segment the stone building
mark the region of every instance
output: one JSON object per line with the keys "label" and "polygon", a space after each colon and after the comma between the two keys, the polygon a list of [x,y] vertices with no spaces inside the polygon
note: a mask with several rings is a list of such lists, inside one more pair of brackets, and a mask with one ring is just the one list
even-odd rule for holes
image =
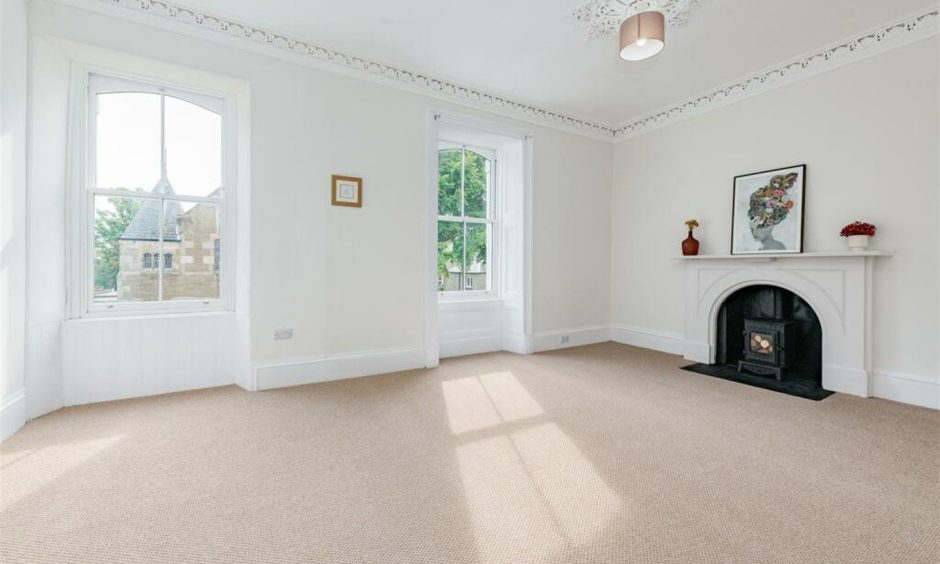
{"label": "stone building", "polygon": [[[120,267],[117,283],[117,296],[119,300],[134,301],[154,301],[159,299],[159,276],[161,265],[163,270],[163,299],[215,299],[219,297],[219,268],[220,254],[219,223],[219,206],[205,203],[187,204],[167,200],[164,215],[163,244],[161,250],[160,237],[160,200],[145,200],[120,238]],[[162,181],[152,191],[173,194],[172,186]]]}
{"label": "stone building", "polygon": [[463,273],[459,267],[451,266],[448,270],[448,275],[443,277],[439,275],[438,280],[438,291],[455,291],[466,290],[464,291],[488,290],[486,266],[485,262],[476,262],[469,265],[468,272]]}

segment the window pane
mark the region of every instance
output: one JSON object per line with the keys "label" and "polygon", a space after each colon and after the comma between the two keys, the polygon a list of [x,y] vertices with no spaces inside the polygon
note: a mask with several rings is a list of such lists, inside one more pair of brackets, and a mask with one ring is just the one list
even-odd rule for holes
{"label": "window pane", "polygon": [[224,247],[220,242],[220,206],[215,204],[167,201],[165,205],[166,222],[167,228],[164,233],[163,264],[170,266],[164,268],[163,291],[164,300],[204,299],[218,299],[220,295],[220,281],[217,260]]}
{"label": "window pane", "polygon": [[165,132],[167,177],[176,194],[204,197],[212,195],[221,185],[221,157],[222,153],[221,116],[200,106],[166,95],[165,102],[165,112],[166,128]]}
{"label": "window pane", "polygon": [[439,215],[462,216],[461,203],[461,174],[462,158],[460,149],[445,149],[440,151],[438,156],[439,164],[439,178],[438,211]]}
{"label": "window pane", "polygon": [[96,142],[96,186],[106,188],[140,190],[151,190],[160,179],[160,145],[160,95],[147,93],[112,93],[97,95]]}
{"label": "window pane", "polygon": [[160,247],[158,239],[142,237],[149,232],[156,232],[156,224],[159,220],[159,202],[135,198],[95,196],[94,265],[94,303],[146,301],[156,301],[159,296],[158,267],[159,261],[154,262],[154,256],[159,257]]}
{"label": "window pane", "polygon": [[463,222],[438,221],[438,291],[457,291],[462,289],[463,237]]}
{"label": "window pane", "polygon": [[466,264],[463,287],[465,290],[484,291],[488,290],[487,261],[487,250],[489,246],[489,225],[481,223],[467,223],[466,248]]}
{"label": "window pane", "polygon": [[490,160],[480,155],[468,150],[466,154],[465,183],[464,187],[466,196],[465,215],[469,217],[487,218],[487,207],[489,183]]}

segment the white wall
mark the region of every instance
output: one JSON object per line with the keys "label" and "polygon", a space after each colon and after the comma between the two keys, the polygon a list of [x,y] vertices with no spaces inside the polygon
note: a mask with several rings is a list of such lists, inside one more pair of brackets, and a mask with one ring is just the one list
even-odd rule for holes
{"label": "white wall", "polygon": [[880,227],[872,246],[896,253],[892,258],[878,259],[874,279],[874,364],[876,394],[888,394],[877,382],[888,378],[940,384],[938,302],[938,238],[938,193],[940,165],[938,118],[938,45],[936,36],[772,91],[624,142],[614,148],[611,324],[649,333],[654,343],[682,338],[684,265],[669,258],[679,254],[686,219],[697,218],[703,226],[695,234],[702,243],[701,254],[729,253],[732,179],[735,175],[803,163],[807,164],[805,251],[844,250],[845,242],[837,235],[842,226],[856,219],[871,221]]}
{"label": "white wall", "polygon": [[26,404],[24,383],[25,365],[25,287],[26,265],[26,139],[27,117],[27,9],[25,0],[4,0],[0,5],[0,205],[0,440],[5,439],[23,424],[26,418]]}
{"label": "white wall", "polygon": [[[53,36],[248,81],[251,89],[251,191],[250,346],[252,361],[259,366],[345,356],[364,351],[415,351],[424,347],[424,328],[427,189],[426,136],[427,107],[442,107],[510,123],[507,119],[457,107],[424,96],[198,38],[40,0],[32,2],[30,26],[32,37]],[[534,278],[535,332],[607,323],[609,222],[605,207],[610,194],[611,145],[543,127],[521,124],[535,134],[534,224],[536,253]],[[332,174],[360,175],[364,180],[364,204],[361,209],[334,207],[329,204],[329,181]],[[48,289],[57,321],[65,310],[56,302],[63,273],[51,271],[60,251],[50,246],[42,250],[53,280]],[[274,328],[293,327],[293,340],[273,341]],[[34,163],[62,171],[62,162]],[[112,344],[100,343],[101,355]],[[569,256],[565,260],[553,258],[560,252]]]}
{"label": "white wall", "polygon": [[610,195],[612,162],[610,146],[568,135],[540,135],[534,140],[535,166],[533,277],[533,323],[536,334],[550,334],[559,330],[586,329],[608,325],[610,306],[610,240],[611,232]]}
{"label": "white wall", "polygon": [[[67,146],[69,60],[56,46],[43,42],[31,41],[30,90],[30,134],[28,242],[29,278],[27,289],[28,315],[27,319],[28,367],[26,377],[28,416],[33,418],[63,406],[61,328],[66,306],[66,209],[65,194]],[[44,77],[58,77],[58,81],[45,81]]]}

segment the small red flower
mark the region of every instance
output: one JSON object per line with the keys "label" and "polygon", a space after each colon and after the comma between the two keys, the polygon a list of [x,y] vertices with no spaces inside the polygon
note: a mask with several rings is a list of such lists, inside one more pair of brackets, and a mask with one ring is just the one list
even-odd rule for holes
{"label": "small red flower", "polygon": [[874,236],[877,229],[873,224],[857,221],[843,227],[839,236],[846,237],[857,235],[863,235]]}
{"label": "small red flower", "polygon": [[789,209],[792,209],[794,205],[793,201],[791,200],[786,203],[786,207]]}

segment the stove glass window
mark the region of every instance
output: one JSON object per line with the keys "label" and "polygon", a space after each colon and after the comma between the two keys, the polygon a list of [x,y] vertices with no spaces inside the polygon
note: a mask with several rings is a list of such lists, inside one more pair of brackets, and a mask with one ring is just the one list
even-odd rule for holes
{"label": "stove glass window", "polygon": [[752,332],[749,341],[751,351],[760,354],[772,354],[774,351],[774,340],[773,336],[755,332]]}

